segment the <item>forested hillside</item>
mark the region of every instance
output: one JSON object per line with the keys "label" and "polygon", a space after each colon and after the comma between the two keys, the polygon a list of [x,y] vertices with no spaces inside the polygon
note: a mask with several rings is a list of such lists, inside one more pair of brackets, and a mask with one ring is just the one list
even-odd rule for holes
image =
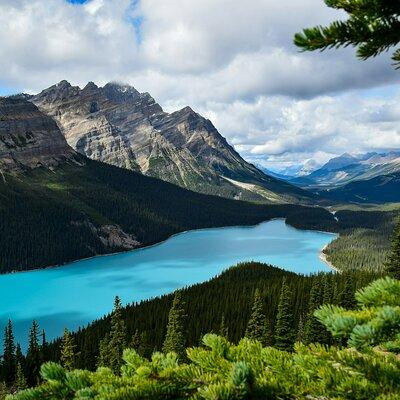
{"label": "forested hillside", "polygon": [[[109,364],[92,373],[86,370],[72,370],[70,361],[73,347],[69,335],[64,335],[64,367],[55,363],[45,363],[40,371],[45,383],[36,388],[22,392],[11,398],[16,400],[65,399],[127,400],[142,399],[213,399],[217,400],[248,399],[303,399],[394,400],[400,397],[400,362],[398,358],[399,340],[398,336],[400,325],[394,320],[398,315],[400,282],[394,279],[379,279],[355,294],[356,306],[343,308],[333,305],[324,305],[313,313],[317,324],[336,338],[337,346],[327,347],[314,343],[310,345],[299,342],[292,349],[267,347],[258,338],[246,335],[236,346],[229,342],[224,333],[204,335],[200,346],[184,349],[182,356],[177,340],[181,335],[182,309],[178,308],[178,296],[176,296],[170,314],[168,332],[173,339],[171,351],[155,352],[150,360],[140,356],[133,347],[122,352],[120,364]],[[280,310],[288,311],[285,292],[282,288]],[[117,309],[113,316],[114,323],[121,322]],[[284,316],[281,312],[279,322],[288,321],[289,313]]]}
{"label": "forested hillside", "polygon": [[[289,328],[293,337],[311,341],[319,341],[330,344],[330,339],[319,326],[311,326],[308,334],[304,330],[311,312],[324,302],[342,305],[354,304],[353,298],[355,290],[364,286],[374,279],[380,276],[380,274],[355,271],[344,274],[321,274],[313,276],[302,276],[274,267],[259,263],[245,263],[232,268],[210,281],[184,289],[181,294],[187,316],[185,324],[185,345],[190,346],[198,344],[203,334],[210,332],[220,333],[223,329],[230,341],[236,342],[244,336],[250,315],[256,289],[260,292],[265,323],[268,328],[268,343],[273,344],[282,283],[284,278],[290,290],[290,308],[293,314],[293,322]],[[126,329],[126,344],[134,343],[142,355],[148,357],[155,349],[161,351],[165,335],[168,317],[174,295],[171,294],[130,305],[122,310],[122,316]],[[76,367],[94,369],[97,365],[100,342],[110,330],[110,315],[73,334],[78,356],[76,360]],[[49,360],[59,360],[61,340],[46,346],[43,357]]]}
{"label": "forested hillside", "polygon": [[54,171],[44,168],[39,168],[16,175],[4,174],[4,179],[0,180],[0,246],[3,250],[0,256],[0,272],[44,267],[86,257],[129,249],[158,242],[177,232],[198,228],[234,225],[251,225],[276,217],[287,218],[288,223],[301,227],[316,229],[335,230],[335,220],[325,209],[286,205],[259,205],[195,193],[160,180],[98,162],[85,159],[84,165],[63,164]]}
{"label": "forested hillside", "polygon": [[400,202],[400,172],[395,172],[390,174],[378,176],[370,179],[351,182],[345,185],[329,190],[323,190],[317,191],[321,196],[332,199],[334,201],[342,202],[365,203],[377,203]]}
{"label": "forested hillside", "polygon": [[332,263],[335,267],[342,271],[354,269],[381,271],[388,256],[390,248],[390,239],[396,224],[397,219],[400,215],[400,211],[398,208],[391,211],[379,211],[373,209],[369,211],[360,211],[344,210],[338,211],[335,215],[339,222],[339,237],[328,245],[324,252],[327,256],[327,260]]}

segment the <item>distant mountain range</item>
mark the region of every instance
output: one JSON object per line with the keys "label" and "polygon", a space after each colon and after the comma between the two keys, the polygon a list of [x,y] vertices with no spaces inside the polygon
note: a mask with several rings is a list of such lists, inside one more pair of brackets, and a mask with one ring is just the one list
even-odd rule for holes
{"label": "distant mountain range", "polygon": [[396,172],[375,177],[370,179],[353,181],[343,186],[337,188],[324,190],[318,192],[323,196],[332,200],[342,202],[370,203],[400,202],[400,172]]}
{"label": "distant mountain range", "polygon": [[370,179],[376,177],[400,171],[400,151],[392,151],[387,153],[378,153],[374,152],[360,155],[353,155],[346,153],[338,157],[333,158],[320,168],[307,175],[301,177],[289,178],[290,182],[297,184],[302,187],[311,188],[331,188],[344,185],[353,181]]}
{"label": "distant mountain range", "polygon": [[305,189],[312,190],[321,196],[337,201],[366,202],[396,202],[400,201],[400,185],[399,181],[400,169],[400,151],[392,151],[382,153],[372,152],[359,155],[354,155],[347,153],[329,160],[325,165],[307,175],[292,177],[284,177],[287,181]]}
{"label": "distant mountain range", "polygon": [[318,163],[312,159],[307,159],[304,163],[291,165],[284,168],[280,168],[279,171],[272,170],[261,165],[257,165],[259,169],[260,169],[267,174],[276,177],[280,179],[289,180],[298,177],[306,176],[318,168]]}
{"label": "distant mountain range", "polygon": [[41,111],[55,119],[69,144],[78,152],[92,159],[152,176],[198,192],[223,196],[229,198],[274,203],[314,202],[317,196],[298,187],[264,173],[241,157],[218,132],[211,122],[188,107],[172,113],[166,113],[148,93],[141,93],[131,86],[113,83],[100,87],[91,82],[82,89],[71,85],[65,80],[29,98]]}

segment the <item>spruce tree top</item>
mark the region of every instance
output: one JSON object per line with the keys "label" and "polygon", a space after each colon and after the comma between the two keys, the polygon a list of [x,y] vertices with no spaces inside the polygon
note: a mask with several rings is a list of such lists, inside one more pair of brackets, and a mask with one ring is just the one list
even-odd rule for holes
{"label": "spruce tree top", "polygon": [[[330,48],[346,47],[350,45],[357,47],[357,56],[363,60],[374,57],[396,45],[400,42],[400,1],[396,0],[325,0],[326,6],[344,11],[349,15],[347,20],[334,21],[327,27],[319,26],[305,29],[294,36],[294,44],[304,51],[323,50]],[[395,62],[396,68],[400,68],[400,49],[397,49],[393,54],[392,58]]]}

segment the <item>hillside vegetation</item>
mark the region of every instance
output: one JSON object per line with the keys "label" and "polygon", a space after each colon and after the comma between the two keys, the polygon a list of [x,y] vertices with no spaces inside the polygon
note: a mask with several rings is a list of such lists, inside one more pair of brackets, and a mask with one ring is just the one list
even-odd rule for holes
{"label": "hillside vegetation", "polygon": [[389,211],[358,211],[344,210],[338,211],[335,215],[339,221],[339,237],[328,245],[324,251],[328,261],[341,271],[352,269],[358,269],[376,271],[381,271],[389,253],[390,247],[390,239],[394,229],[397,219],[400,215],[399,207],[395,207]]}
{"label": "hillside vegetation", "polygon": [[[94,372],[83,370],[71,370],[55,363],[44,364],[41,369],[43,384],[34,389],[29,389],[9,398],[14,400],[65,399],[129,400],[138,399],[227,399],[313,399],[392,400],[400,398],[400,360],[396,354],[399,350],[400,282],[387,278],[376,281],[356,294],[357,307],[352,310],[326,304],[313,313],[320,324],[325,327],[340,346],[309,345],[297,343],[292,351],[265,346],[258,340],[246,337],[236,345],[230,343],[224,335],[209,334],[204,336],[200,347],[187,348],[183,361],[175,351],[153,353],[150,359],[144,358],[134,349],[125,350],[122,355],[123,361],[120,368],[101,367]],[[176,302],[171,309],[168,330],[176,336],[183,314],[172,314]],[[117,320],[119,310],[115,310],[112,330],[122,326]],[[74,348],[64,340],[64,353]]]}
{"label": "hillside vegetation", "polygon": [[54,171],[38,168],[16,176],[5,174],[0,184],[0,246],[3,250],[0,255],[0,272],[17,271],[45,267],[95,255],[120,251],[161,241],[175,233],[191,229],[235,225],[253,225],[272,218],[287,218],[288,223],[309,229],[334,230],[335,221],[327,211],[320,208],[309,208],[291,205],[260,205],[200,194],[180,188],[174,185],[130,171],[85,159],[85,165],[63,164]]}
{"label": "hillside vegetation", "polygon": [[[303,276],[261,263],[244,263],[227,270],[219,276],[207,282],[195,285],[181,291],[181,296],[184,303],[187,316],[185,322],[185,344],[189,346],[197,345],[206,332],[221,332],[221,322],[230,341],[237,343],[245,334],[253,303],[255,292],[259,290],[269,335],[269,343],[274,343],[277,316],[281,288],[284,279],[290,290],[290,305],[293,315],[293,320],[289,329],[294,338],[304,336],[303,328],[313,309],[325,302],[341,305],[353,304],[352,299],[355,291],[382,275],[357,271],[341,274],[321,274],[310,276]],[[168,318],[174,294],[169,294],[163,296],[129,305],[121,310],[126,329],[125,335],[127,344],[135,341],[141,355],[149,357],[153,351],[162,349]],[[93,370],[97,365],[101,341],[109,331],[112,316],[108,315],[73,334],[77,353],[76,366]],[[62,342],[59,340],[46,346],[43,358],[55,361],[59,360]],[[319,340],[323,343],[330,343],[330,339],[316,327],[314,339]]]}

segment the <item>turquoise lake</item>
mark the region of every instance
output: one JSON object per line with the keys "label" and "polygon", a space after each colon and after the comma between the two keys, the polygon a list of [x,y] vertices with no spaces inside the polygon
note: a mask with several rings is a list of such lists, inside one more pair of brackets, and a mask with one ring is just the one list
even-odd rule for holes
{"label": "turquoise lake", "polygon": [[298,273],[307,274],[320,271],[330,271],[329,267],[319,259],[319,253],[323,247],[333,240],[336,236],[329,233],[298,230],[286,225],[284,220],[273,220],[256,226],[246,227],[231,227],[199,230],[181,233],[157,245],[120,254],[101,256],[72,263],[56,268],[4,275],[0,276],[1,307],[0,312],[0,333],[9,318],[13,321],[16,339],[24,348],[27,338],[27,333],[33,319],[38,321],[41,329],[45,329],[48,340],[61,335],[64,328],[75,329],[111,311],[114,297],[119,294],[124,304],[172,292],[178,288],[207,280],[217,275],[225,269],[239,262],[252,260],[269,263]]}

